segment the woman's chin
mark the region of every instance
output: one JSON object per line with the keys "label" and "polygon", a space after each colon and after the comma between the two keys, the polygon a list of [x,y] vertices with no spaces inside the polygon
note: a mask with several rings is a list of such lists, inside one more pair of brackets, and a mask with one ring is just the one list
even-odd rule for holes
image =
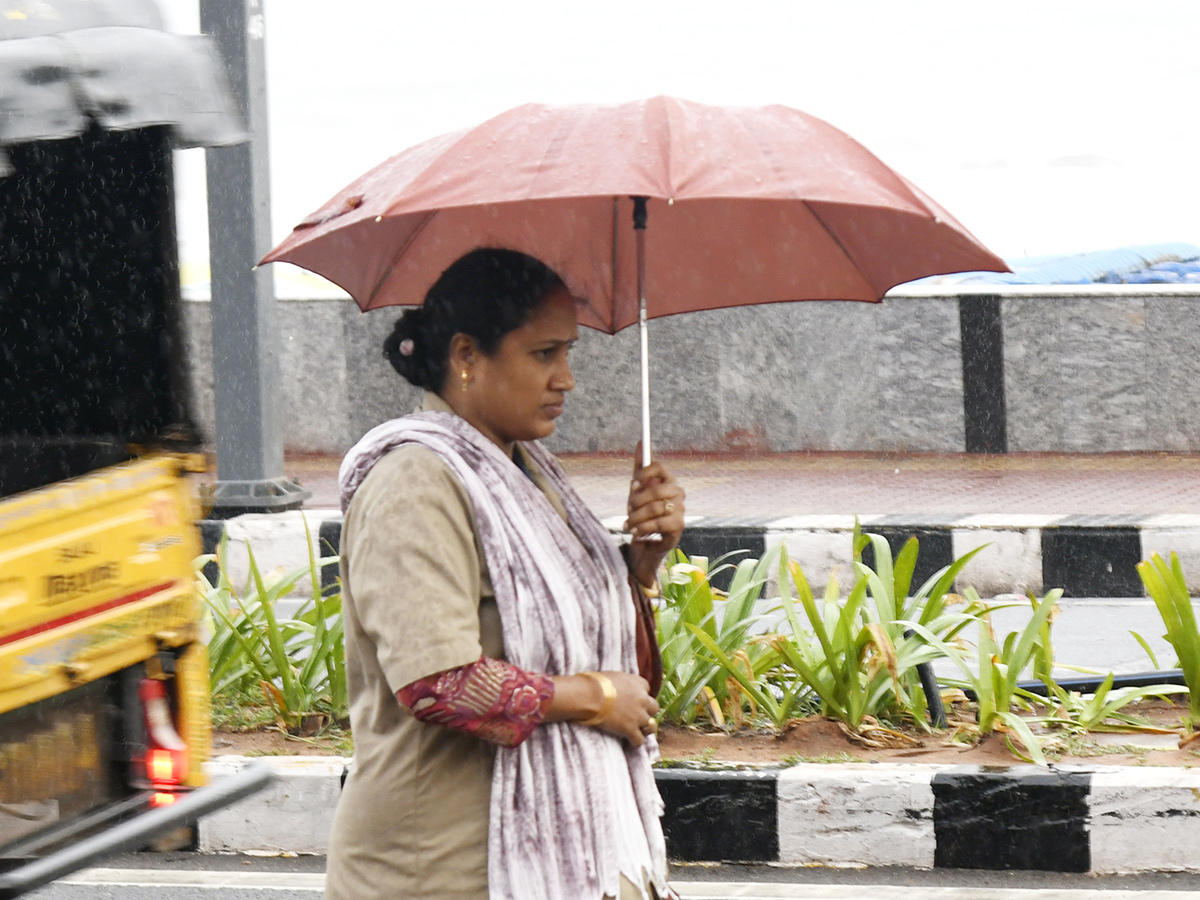
{"label": "woman's chin", "polygon": [[556,428],[555,422],[550,420],[531,424],[519,431],[511,431],[509,437],[505,438],[506,442],[530,442],[544,439],[552,435]]}
{"label": "woman's chin", "polygon": [[543,418],[534,425],[530,430],[532,435],[528,440],[541,440],[550,436],[555,432],[557,424],[555,418]]}

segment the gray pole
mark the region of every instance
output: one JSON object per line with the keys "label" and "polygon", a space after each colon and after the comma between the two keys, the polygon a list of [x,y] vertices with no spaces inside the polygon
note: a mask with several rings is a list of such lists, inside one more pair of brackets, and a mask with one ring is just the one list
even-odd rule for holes
{"label": "gray pole", "polygon": [[207,167],[216,438],[218,479],[214,494],[213,516],[223,518],[246,512],[270,512],[297,508],[311,495],[284,477],[279,356],[280,343],[271,271],[254,269],[256,262],[271,248],[263,0],[200,0],[201,30],[214,38],[251,138],[244,144],[207,150]]}

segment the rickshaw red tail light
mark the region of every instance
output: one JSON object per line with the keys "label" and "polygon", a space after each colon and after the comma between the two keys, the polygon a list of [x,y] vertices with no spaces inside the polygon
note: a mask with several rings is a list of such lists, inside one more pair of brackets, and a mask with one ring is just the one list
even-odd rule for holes
{"label": "rickshaw red tail light", "polygon": [[139,696],[143,706],[148,744],[145,759],[146,776],[157,788],[167,788],[182,784],[188,773],[189,754],[187,746],[176,730],[172,719],[164,681],[146,678],[139,684]]}

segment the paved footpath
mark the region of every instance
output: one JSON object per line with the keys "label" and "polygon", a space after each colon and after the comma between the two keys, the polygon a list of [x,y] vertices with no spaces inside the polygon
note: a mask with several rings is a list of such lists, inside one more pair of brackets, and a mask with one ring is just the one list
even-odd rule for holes
{"label": "paved footpath", "polygon": [[[1134,566],[1152,553],[1179,552],[1185,571],[1195,573],[1194,593],[1200,593],[1200,455],[1114,454],[1093,455],[841,454],[816,453],[739,457],[681,455],[664,457],[687,492],[688,529],[681,546],[689,553],[713,558],[734,550],[758,556],[781,543],[816,584],[841,568],[843,577],[856,515],[865,529],[884,535],[896,550],[912,534],[922,542],[916,582],[983,543],[991,546],[972,561],[960,582],[975,586],[984,597],[1062,587],[1067,598],[1130,598],[1144,593]],[[584,498],[615,532],[621,528],[632,465],[625,456],[569,455],[562,462]],[[326,551],[335,551],[340,537],[336,479],[338,459],[327,455],[289,457],[285,471],[313,493],[302,514]],[[279,549],[276,565],[302,565],[307,554],[300,515],[242,516],[228,527],[229,537],[251,541],[260,560]],[[210,548],[226,527],[212,522],[204,528]]]}
{"label": "paved footpath", "polygon": [[[935,515],[994,514],[1060,516],[1083,515],[1120,517],[1200,513],[1200,455],[1146,454],[907,454],[787,453],[753,457],[663,454],[663,459],[687,491],[689,514],[710,517],[780,517],[810,515]],[[619,456],[571,454],[561,460],[581,494],[601,517],[623,514],[632,460]],[[337,508],[337,457],[307,455],[288,457],[285,471],[313,493],[309,509]]]}

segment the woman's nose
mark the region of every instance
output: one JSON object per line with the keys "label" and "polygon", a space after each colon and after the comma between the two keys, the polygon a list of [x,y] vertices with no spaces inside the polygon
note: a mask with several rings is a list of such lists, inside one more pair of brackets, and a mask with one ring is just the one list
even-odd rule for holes
{"label": "woman's nose", "polygon": [[553,384],[553,388],[557,390],[568,391],[572,390],[576,384],[569,364],[565,359],[556,372]]}

